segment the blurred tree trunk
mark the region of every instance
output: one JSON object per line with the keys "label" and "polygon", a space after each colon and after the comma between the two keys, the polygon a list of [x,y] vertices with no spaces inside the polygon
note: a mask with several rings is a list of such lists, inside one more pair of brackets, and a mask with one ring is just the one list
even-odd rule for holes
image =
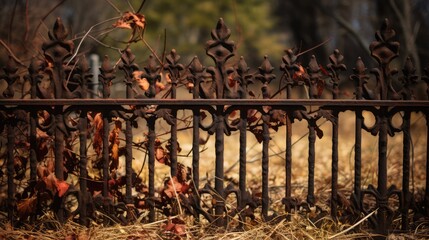
{"label": "blurred tree trunk", "polygon": [[[296,47],[301,51],[311,48],[325,41],[321,36],[318,18],[319,12],[315,3],[311,0],[301,0],[297,1],[291,0],[278,0],[274,12],[278,16],[280,27],[282,31],[291,31],[293,38]],[[324,47],[320,47],[315,49],[309,54],[307,54],[303,60],[304,65],[308,63],[311,54],[318,56],[326,56],[326,51]]]}

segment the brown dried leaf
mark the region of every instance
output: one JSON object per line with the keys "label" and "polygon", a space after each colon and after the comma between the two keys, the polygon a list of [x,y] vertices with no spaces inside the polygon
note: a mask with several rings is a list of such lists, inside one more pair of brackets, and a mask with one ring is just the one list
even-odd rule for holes
{"label": "brown dried leaf", "polygon": [[155,85],[156,89],[156,93],[158,93],[165,89],[166,88],[164,84],[159,82],[156,82]]}
{"label": "brown dried leaf", "polygon": [[103,122],[102,115],[101,113],[97,113],[94,118],[93,123],[94,129],[94,133],[93,148],[97,154],[99,157],[102,151],[103,139]]}
{"label": "brown dried leaf", "polygon": [[179,236],[182,236],[186,234],[186,226],[184,221],[178,218],[170,219],[169,217],[167,224],[165,224],[161,225],[162,230],[167,232],[171,232]]}
{"label": "brown dried leaf", "polygon": [[163,191],[165,195],[169,198],[172,198],[176,196],[176,193],[180,193],[182,190],[183,185],[178,181],[177,176],[176,178],[175,176],[168,180],[167,179],[167,183],[166,183]]}
{"label": "brown dried leaf", "polygon": [[323,131],[317,126],[315,127],[316,135],[317,135],[320,140],[324,135]]}
{"label": "brown dried leaf", "polygon": [[20,218],[21,219],[25,219],[29,216],[35,214],[36,210],[37,200],[37,196],[32,196],[34,197],[24,199],[17,204],[17,207],[18,215]]}
{"label": "brown dried leaf", "polygon": [[124,12],[120,19],[116,20],[118,21],[113,24],[113,27],[117,28],[132,29],[137,28],[144,29],[145,25],[145,16],[139,13],[133,13],[126,11],[128,12]]}
{"label": "brown dried leaf", "polygon": [[37,175],[39,179],[43,179],[43,178],[48,176],[50,174],[48,168],[44,166],[40,165],[37,168]]}
{"label": "brown dried leaf", "polygon": [[55,194],[57,190],[56,186],[56,182],[57,180],[54,174],[55,173],[50,173],[49,175],[43,178],[43,180],[45,183],[46,189],[50,190],[53,194]]}
{"label": "brown dried leaf", "polygon": [[157,161],[163,164],[167,163],[165,158],[166,154],[164,148],[160,146],[161,147],[156,147],[155,152],[155,157]]}

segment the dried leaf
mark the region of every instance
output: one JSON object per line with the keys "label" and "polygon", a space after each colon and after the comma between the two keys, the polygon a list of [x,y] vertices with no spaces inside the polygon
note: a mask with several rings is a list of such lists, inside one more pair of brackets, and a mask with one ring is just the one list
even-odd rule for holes
{"label": "dried leaf", "polygon": [[155,85],[156,89],[156,93],[158,93],[165,89],[166,88],[164,84],[159,82],[156,82]]}
{"label": "dried leaf", "polygon": [[168,198],[172,198],[176,196],[176,193],[180,193],[182,190],[183,185],[178,181],[177,176],[176,178],[175,176],[168,180],[167,179],[163,192]]}
{"label": "dried leaf", "polygon": [[179,236],[182,236],[186,234],[186,227],[185,222],[181,219],[177,218],[171,219],[169,218],[167,223],[162,225],[161,226],[162,230],[167,232],[171,232]]}
{"label": "dried leaf", "polygon": [[43,178],[43,180],[45,183],[46,189],[50,190],[53,194],[55,194],[57,190],[56,185],[56,180],[57,180],[54,174],[55,173],[50,173],[49,175]]}
{"label": "dried leaf", "polygon": [[145,73],[142,71],[134,71],[133,74],[133,78],[139,87],[144,91],[148,90],[150,85],[146,78],[142,78],[141,76]]}
{"label": "dried leaf", "polygon": [[133,13],[126,11],[128,12],[124,12],[120,19],[116,20],[118,21],[113,24],[113,27],[117,28],[132,29],[137,28],[144,29],[145,27],[145,16],[139,13]]}
{"label": "dried leaf", "polygon": [[315,127],[316,135],[317,135],[320,140],[324,135],[323,131],[317,126]]}
{"label": "dried leaf", "polygon": [[299,69],[298,71],[295,71],[292,78],[297,81],[299,80],[303,80],[304,77],[306,73],[304,66],[303,68],[302,65],[298,65]]}
{"label": "dried leaf", "polygon": [[99,157],[101,155],[103,143],[103,122],[102,115],[101,113],[97,113],[94,118],[93,123],[94,129],[94,133],[93,148]]}
{"label": "dried leaf", "polygon": [[58,180],[59,179],[56,179],[55,183],[59,198],[60,197],[61,197],[66,193],[70,186],[67,182]]}
{"label": "dried leaf", "polygon": [[25,219],[29,216],[35,214],[36,210],[37,202],[37,198],[36,196],[32,196],[34,197],[24,199],[17,204],[17,211],[19,216],[21,220],[24,219]]}
{"label": "dried leaf", "polygon": [[111,155],[111,159],[112,161],[110,167],[111,170],[116,169],[118,168],[119,162],[119,143],[120,145],[119,135],[121,131],[122,126],[122,122],[118,120],[116,120],[115,123],[115,128],[111,131],[109,135],[109,139]]}
{"label": "dried leaf", "polygon": [[166,160],[165,158],[166,154],[164,149],[162,148],[164,147],[156,147],[155,152],[155,157],[157,161],[163,164],[166,164]]}
{"label": "dried leaf", "polygon": [[259,144],[260,143],[263,141],[263,133],[262,129],[258,129],[254,128],[250,130],[254,135],[256,138]]}
{"label": "dried leaf", "polygon": [[48,176],[50,174],[48,168],[44,166],[40,165],[37,168],[37,175],[39,179],[43,179],[43,178]]}

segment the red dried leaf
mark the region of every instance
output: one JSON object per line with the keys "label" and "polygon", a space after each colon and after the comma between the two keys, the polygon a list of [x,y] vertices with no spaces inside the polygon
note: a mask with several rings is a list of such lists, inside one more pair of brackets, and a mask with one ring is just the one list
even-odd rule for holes
{"label": "red dried leaf", "polygon": [[298,71],[295,71],[292,77],[293,79],[297,81],[299,80],[303,80],[304,77],[306,73],[305,68],[300,65],[298,65],[299,69]]}
{"label": "red dried leaf", "polygon": [[59,198],[60,197],[61,197],[66,193],[70,186],[67,182],[63,181],[61,181],[57,179],[55,183],[57,190]]}
{"label": "red dried leaf", "polygon": [[325,87],[325,82],[322,80],[321,80],[317,82],[317,94],[319,98],[320,98],[322,94]]}

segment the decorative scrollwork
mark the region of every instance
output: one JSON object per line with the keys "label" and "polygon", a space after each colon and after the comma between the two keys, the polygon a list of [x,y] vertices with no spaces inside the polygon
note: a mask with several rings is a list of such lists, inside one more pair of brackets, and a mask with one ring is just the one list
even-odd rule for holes
{"label": "decorative scrollwork", "polygon": [[7,88],[3,91],[2,96],[5,98],[13,98],[15,93],[14,87],[14,83],[20,78],[18,74],[17,75],[18,67],[17,63],[18,64],[14,58],[10,57],[9,56],[9,61],[5,67],[4,68],[3,66],[4,74],[0,75],[0,80],[2,79],[6,81],[7,85]]}
{"label": "decorative scrollwork", "polygon": [[109,57],[106,55],[104,59],[100,68],[100,71],[99,80],[101,83],[102,93],[102,97],[105,98],[109,98],[111,93],[110,88],[112,84],[112,80],[115,79],[115,71],[113,67],[111,65]]}
{"label": "decorative scrollwork", "polygon": [[403,67],[402,73],[403,71],[403,76],[401,79],[403,86],[400,92],[401,92],[402,98],[404,100],[411,100],[415,98],[414,94],[413,93],[412,87],[417,84],[418,80],[419,77],[414,73],[416,73],[416,69],[410,57],[407,57],[404,68]]}
{"label": "decorative scrollwork", "polygon": [[354,81],[355,85],[355,95],[356,99],[360,99],[364,98],[367,99],[371,99],[373,94],[371,90],[369,90],[367,84],[369,79],[369,75],[367,74],[366,73],[367,68],[366,68],[364,63],[360,57],[358,57],[355,68],[353,68],[354,75],[353,73],[350,77],[350,80]]}
{"label": "decorative scrollwork", "polygon": [[375,34],[376,41],[373,41],[370,45],[371,56],[375,58],[380,65],[385,65],[389,64],[392,60],[398,56],[399,50],[399,43],[393,40],[396,34],[395,30],[392,28],[390,23],[388,19],[385,19],[380,29]]}
{"label": "decorative scrollwork", "polygon": [[211,31],[212,40],[207,41],[206,47],[206,51],[207,55],[211,57],[217,64],[224,64],[230,57],[234,56],[235,46],[235,42],[228,40],[231,34],[231,30],[225,25],[224,20],[220,18],[215,29]]}

